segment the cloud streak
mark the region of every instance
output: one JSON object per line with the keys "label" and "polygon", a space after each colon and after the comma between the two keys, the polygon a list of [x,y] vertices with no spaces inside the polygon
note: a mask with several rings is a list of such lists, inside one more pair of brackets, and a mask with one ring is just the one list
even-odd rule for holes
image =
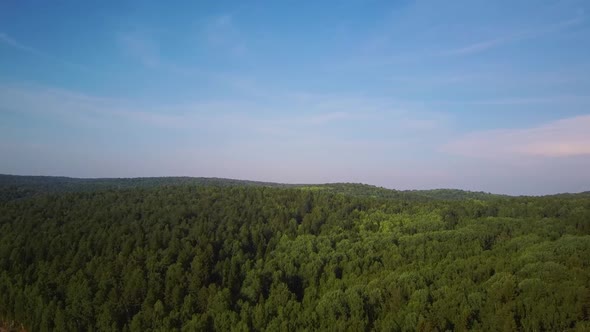
{"label": "cloud streak", "polygon": [[38,56],[46,56],[48,55],[34,48],[25,45],[20,43],[5,33],[0,32],[0,43],[21,51],[22,51]]}
{"label": "cloud streak", "polygon": [[575,103],[580,104],[586,104],[590,103],[590,96],[580,95],[555,95],[553,96],[543,96],[521,97],[515,97],[491,99],[479,100],[451,101],[434,101],[433,104],[448,104],[453,105],[457,104],[466,105],[526,105],[549,104],[554,104],[563,105]]}
{"label": "cloud streak", "polygon": [[381,125],[389,123],[400,131],[407,127],[415,131],[436,129],[437,121],[427,120],[419,114],[415,114],[396,108],[395,102],[379,99],[333,95],[302,94],[294,92],[276,91],[272,99],[260,101],[242,100],[203,100],[173,105],[144,105],[132,100],[97,97],[67,90],[34,85],[0,85],[1,112],[12,112],[38,114],[49,114],[67,119],[91,121],[96,118],[116,118],[138,124],[163,128],[186,129],[240,127],[259,132],[261,128],[276,128],[268,132],[277,132],[281,130],[289,132],[293,129],[311,129],[330,126],[334,124],[355,124],[377,121]]}
{"label": "cloud streak", "polygon": [[12,48],[32,55],[37,57],[46,59],[59,64],[79,70],[82,70],[89,73],[94,73],[95,71],[85,66],[67,61],[61,59],[43,51],[29,46],[22,43],[13,38],[6,33],[0,32],[0,43]]}
{"label": "cloud streak", "polygon": [[444,56],[465,56],[484,52],[494,48],[502,46],[509,43],[540,37],[547,34],[554,33],[582,24],[585,19],[581,16],[564,21],[559,22],[543,27],[519,31],[503,36],[486,40],[479,41],[468,45],[453,49],[442,51],[440,54]]}
{"label": "cloud streak", "polygon": [[514,37],[510,38],[511,37],[506,37],[502,38],[497,38],[478,42],[459,48],[441,52],[441,55],[450,56],[458,56],[474,54],[482,52],[488,50],[506,43],[514,39]]}

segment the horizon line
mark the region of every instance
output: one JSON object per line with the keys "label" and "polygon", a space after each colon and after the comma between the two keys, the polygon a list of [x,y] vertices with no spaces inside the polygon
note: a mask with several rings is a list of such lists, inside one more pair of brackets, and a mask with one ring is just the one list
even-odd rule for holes
{"label": "horizon line", "polygon": [[255,180],[239,178],[232,178],[212,176],[199,176],[177,175],[151,176],[119,177],[80,177],[60,175],[42,175],[20,174],[14,174],[0,173],[0,177],[6,176],[13,177],[26,177],[49,178],[61,178],[77,180],[120,180],[143,179],[170,178],[199,179],[206,179],[223,180],[238,181],[265,184],[283,185],[298,186],[321,185],[350,184],[365,185],[392,191],[405,192],[418,192],[442,190],[455,190],[472,193],[482,193],[496,196],[515,197],[539,197],[554,196],[572,194],[572,195],[590,193],[590,189],[577,192],[561,192],[546,194],[530,195],[532,194],[519,194],[519,195],[500,193],[495,193],[482,190],[472,190],[449,187],[443,187],[424,189],[396,189],[368,183],[358,182],[349,182],[345,181],[335,182],[313,183],[304,183],[282,182]]}

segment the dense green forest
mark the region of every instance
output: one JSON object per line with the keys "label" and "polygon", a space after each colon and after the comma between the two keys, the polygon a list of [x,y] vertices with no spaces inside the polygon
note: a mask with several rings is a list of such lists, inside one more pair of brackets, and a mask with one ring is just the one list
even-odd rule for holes
{"label": "dense green forest", "polygon": [[336,331],[466,331],[544,331],[590,331],[590,197],[587,193],[538,197],[514,197],[449,190],[419,191],[398,191],[358,184],[288,185],[217,179],[189,178],[163,178],[87,180],[63,178],[0,176],[0,320],[21,322],[30,331],[168,331],[175,330],[260,331],[325,330]]}

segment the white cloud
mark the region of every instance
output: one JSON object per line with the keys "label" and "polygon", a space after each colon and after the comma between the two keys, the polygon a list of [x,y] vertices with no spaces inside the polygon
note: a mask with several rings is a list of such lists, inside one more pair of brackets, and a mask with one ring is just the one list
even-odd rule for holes
{"label": "white cloud", "polygon": [[576,117],[563,119],[532,128],[495,130],[472,133],[447,144],[443,148],[443,152],[471,157],[502,160],[518,158],[540,158],[555,157],[553,158],[584,156],[590,155],[590,114]]}

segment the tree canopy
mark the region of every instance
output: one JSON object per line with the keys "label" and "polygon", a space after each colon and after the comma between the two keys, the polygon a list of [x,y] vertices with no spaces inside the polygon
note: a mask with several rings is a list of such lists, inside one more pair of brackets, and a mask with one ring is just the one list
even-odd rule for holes
{"label": "tree canopy", "polygon": [[117,331],[280,330],[389,331],[506,330],[543,331],[590,330],[590,200],[585,194],[542,197],[511,197],[487,195],[477,198],[449,190],[443,198],[408,192],[385,193],[380,188],[359,185],[285,186],[185,182],[179,185],[124,186],[92,189],[40,190],[32,184],[10,183],[11,192],[28,191],[29,195],[5,196],[0,201],[0,319],[19,322],[32,331]]}

